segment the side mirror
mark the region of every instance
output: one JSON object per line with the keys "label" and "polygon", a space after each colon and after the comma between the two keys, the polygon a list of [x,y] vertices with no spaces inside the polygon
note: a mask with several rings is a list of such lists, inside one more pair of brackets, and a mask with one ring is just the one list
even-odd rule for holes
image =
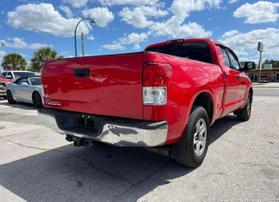
{"label": "side mirror", "polygon": [[247,71],[251,70],[256,69],[256,63],[254,62],[247,61],[249,62],[243,62],[243,64],[241,70],[242,71]]}
{"label": "side mirror", "polygon": [[27,84],[29,83],[24,82],[20,84],[23,86],[26,87],[30,86]]}

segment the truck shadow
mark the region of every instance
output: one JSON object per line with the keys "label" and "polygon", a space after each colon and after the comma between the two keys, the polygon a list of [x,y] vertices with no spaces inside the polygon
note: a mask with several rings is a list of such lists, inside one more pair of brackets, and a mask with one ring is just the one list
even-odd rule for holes
{"label": "truck shadow", "polygon": [[[168,184],[173,179],[184,176],[193,171],[193,169],[188,169],[181,166],[174,161],[160,155],[145,150],[141,148],[122,148],[99,144],[88,147],[74,148],[71,144],[51,150],[46,151],[42,150],[41,153],[1,165],[0,166],[0,183],[3,187],[24,200],[31,201],[135,201],[153,190],[158,186]],[[229,116],[216,122],[211,130],[212,137],[211,144],[223,135],[233,126],[239,123],[234,116]],[[0,201],[2,200],[0,195]]]}

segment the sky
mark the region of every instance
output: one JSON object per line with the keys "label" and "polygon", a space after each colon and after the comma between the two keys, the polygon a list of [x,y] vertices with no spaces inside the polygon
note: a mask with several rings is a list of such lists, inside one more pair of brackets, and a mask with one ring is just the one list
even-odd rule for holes
{"label": "sky", "polygon": [[[142,51],[147,45],[172,39],[187,38],[212,38],[221,42],[233,49],[241,60],[258,60],[257,42],[261,41],[264,45],[263,59],[279,59],[279,0],[260,1],[254,0],[247,1],[241,0],[155,0],[40,0],[0,0],[0,42],[4,42],[5,46],[0,46],[0,62],[5,54],[14,52],[23,55],[28,62],[33,57],[34,51],[41,47],[49,46],[56,50],[59,54],[65,57],[74,57],[74,42],[73,38],[75,25],[81,18],[88,17],[95,19],[95,25],[88,22],[79,24],[78,37],[82,31],[85,35],[85,55],[98,55]],[[78,53],[81,54],[79,36],[78,41]]]}

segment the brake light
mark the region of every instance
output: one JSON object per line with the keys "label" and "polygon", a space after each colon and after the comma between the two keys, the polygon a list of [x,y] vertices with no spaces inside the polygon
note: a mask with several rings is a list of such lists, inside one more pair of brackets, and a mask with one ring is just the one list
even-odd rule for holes
{"label": "brake light", "polygon": [[172,73],[172,69],[170,65],[166,63],[158,63],[155,62],[151,63],[146,63],[144,66],[143,85],[146,86],[166,86],[168,83]]}
{"label": "brake light", "polygon": [[144,105],[165,105],[167,102],[167,86],[169,82],[172,73],[172,69],[170,65],[166,63],[147,63],[144,65],[143,86],[143,101]]}

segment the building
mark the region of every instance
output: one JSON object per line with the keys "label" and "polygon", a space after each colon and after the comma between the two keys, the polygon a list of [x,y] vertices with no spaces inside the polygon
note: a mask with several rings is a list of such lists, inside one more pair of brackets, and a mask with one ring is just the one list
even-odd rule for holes
{"label": "building", "polygon": [[[279,82],[279,67],[272,67],[274,68],[263,69],[262,68],[260,72],[261,76],[261,82]],[[246,71],[246,72],[251,80],[254,82],[258,82],[258,70],[256,69],[252,69],[254,70],[250,70]]]}

